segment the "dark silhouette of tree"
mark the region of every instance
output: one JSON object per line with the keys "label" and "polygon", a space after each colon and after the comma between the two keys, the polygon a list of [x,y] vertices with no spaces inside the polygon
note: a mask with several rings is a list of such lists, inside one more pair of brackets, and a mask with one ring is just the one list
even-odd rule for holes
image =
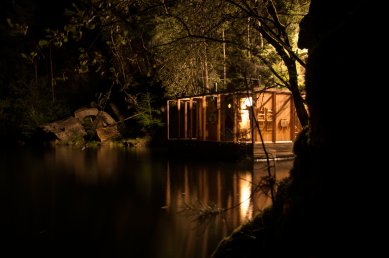
{"label": "dark silhouette of tree", "polygon": [[[370,87],[383,87],[386,79],[381,76],[386,68],[378,64],[381,58],[378,54],[385,44],[380,37],[370,37],[363,42],[363,49],[377,49],[376,53],[364,54],[361,48],[361,32],[368,32],[375,36],[377,31],[383,31],[387,28],[383,20],[386,16],[370,1],[362,0],[356,1],[312,0],[308,14],[301,23],[299,47],[309,49],[306,78],[307,102],[310,114],[310,125],[299,136],[294,145],[294,150],[296,155],[290,177],[270,210],[234,234],[226,241],[222,242],[214,257],[352,257],[363,255],[369,257],[379,257],[385,247],[379,232],[386,230],[386,219],[384,213],[384,204],[386,200],[385,188],[377,176],[386,166],[384,152],[376,151],[379,146],[386,145],[387,140],[380,137],[367,139],[365,132],[378,132],[382,126],[377,123],[370,123],[366,127],[361,120],[361,111],[372,106],[375,111],[363,113],[370,114],[369,119],[376,121],[385,116],[384,104],[386,97],[381,94],[374,94],[375,90],[369,91]],[[242,241],[241,235],[250,235],[253,241]]]}

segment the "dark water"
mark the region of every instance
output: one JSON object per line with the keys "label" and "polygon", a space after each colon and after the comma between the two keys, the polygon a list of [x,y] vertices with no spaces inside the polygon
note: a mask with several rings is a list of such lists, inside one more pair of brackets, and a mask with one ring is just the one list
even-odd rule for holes
{"label": "dark water", "polygon": [[[0,252],[11,252],[6,257],[15,257],[20,255],[54,257],[84,256],[89,257],[109,257],[204,258],[209,257],[221,239],[242,223],[248,220],[270,203],[270,199],[262,194],[256,193],[253,199],[249,197],[261,178],[266,174],[263,163],[216,161],[208,162],[168,159],[158,153],[145,150],[128,150],[121,148],[105,147],[83,150],[66,147],[46,150],[33,150],[24,148],[1,150],[0,165],[0,220],[2,240]],[[288,176],[291,161],[277,161],[277,178]],[[207,216],[206,211],[219,209],[230,208],[227,212],[216,216]]]}

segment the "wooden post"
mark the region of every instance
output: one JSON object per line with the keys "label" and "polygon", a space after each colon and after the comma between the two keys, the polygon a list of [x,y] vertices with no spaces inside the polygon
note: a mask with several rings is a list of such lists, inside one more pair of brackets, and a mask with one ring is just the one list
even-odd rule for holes
{"label": "wooden post", "polygon": [[167,128],[167,138],[169,141],[170,137],[170,100],[167,100],[166,112]]}
{"label": "wooden post", "polygon": [[233,126],[233,142],[236,143],[237,141],[238,126],[238,122],[237,115],[238,117],[238,112],[240,112],[240,110],[239,105],[235,102],[237,102],[237,98],[234,94],[233,97],[233,115],[234,119]]}
{"label": "wooden post", "polygon": [[206,134],[207,122],[206,124],[207,118],[207,114],[206,116],[207,108],[207,103],[206,96],[203,96],[202,99],[203,113],[202,111],[203,115],[203,118],[202,116],[203,120],[202,122],[203,128],[202,126],[203,135],[202,140],[206,140],[207,136],[206,138]]}
{"label": "wooden post", "polygon": [[195,113],[196,119],[195,117],[196,125],[196,129],[195,136],[198,141],[201,137],[200,127],[201,125],[201,117],[200,115],[201,111],[201,107],[200,103],[198,99],[196,99],[196,115]]}
{"label": "wooden post", "polygon": [[293,141],[294,141],[295,135],[295,107],[293,99],[291,95],[289,96],[290,102],[290,129],[289,127],[290,133],[290,140]]}
{"label": "wooden post", "polygon": [[217,113],[218,111],[217,116],[217,141],[220,142],[221,140],[221,96],[219,93],[217,96]]}
{"label": "wooden post", "polygon": [[202,123],[203,111],[202,112],[203,108],[202,97],[199,101],[198,99],[198,104],[197,119],[198,123],[197,126],[198,134],[198,138],[200,141],[203,137],[203,133],[202,131],[203,127]]}
{"label": "wooden post", "polygon": [[252,148],[251,153],[251,158],[254,158],[255,151],[255,147],[256,125],[256,117],[255,113],[256,107],[256,92],[255,94],[253,88],[251,91],[251,106],[249,110],[250,113],[249,113],[251,128],[251,144]]}
{"label": "wooden post", "polygon": [[177,138],[180,139],[181,133],[181,112],[180,114],[181,108],[181,102],[179,98],[177,101],[178,120],[177,118],[178,122],[178,134]]}
{"label": "wooden post", "polygon": [[251,157],[254,158],[255,148],[255,125],[254,118],[255,114],[254,110],[253,97],[252,98],[252,105],[249,109],[248,108],[249,112],[251,135],[251,147],[252,145],[251,153]]}
{"label": "wooden post", "polygon": [[253,106],[252,108],[253,114],[252,113],[253,125],[253,131],[251,132],[253,139],[253,151],[254,149],[254,145],[258,139],[257,132],[258,130],[256,122],[257,118],[257,113],[256,115],[257,109],[257,93],[252,90],[252,100],[251,102]]}
{"label": "wooden post", "polygon": [[184,103],[184,137],[185,139],[188,138],[188,104],[186,100]]}
{"label": "wooden post", "polygon": [[189,138],[192,139],[193,137],[193,98],[190,98],[189,103],[190,120],[189,133]]}
{"label": "wooden post", "polygon": [[272,112],[273,110],[272,116],[273,114],[272,121],[272,142],[275,143],[277,138],[276,135],[276,126],[277,114],[278,110],[276,110],[276,92],[273,92],[272,95]]}

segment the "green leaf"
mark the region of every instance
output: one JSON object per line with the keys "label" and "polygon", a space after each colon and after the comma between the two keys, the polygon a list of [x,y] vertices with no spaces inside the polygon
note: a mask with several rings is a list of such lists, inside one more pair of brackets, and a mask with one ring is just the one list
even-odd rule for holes
{"label": "green leaf", "polygon": [[43,47],[49,45],[49,42],[45,40],[40,40],[38,44],[39,44],[40,47]]}
{"label": "green leaf", "polygon": [[96,24],[91,24],[90,26],[89,24],[89,29],[94,30],[96,26],[94,25]]}
{"label": "green leaf", "polygon": [[13,28],[14,26],[14,24],[13,24],[11,19],[9,18],[6,19],[6,20],[10,28]]}

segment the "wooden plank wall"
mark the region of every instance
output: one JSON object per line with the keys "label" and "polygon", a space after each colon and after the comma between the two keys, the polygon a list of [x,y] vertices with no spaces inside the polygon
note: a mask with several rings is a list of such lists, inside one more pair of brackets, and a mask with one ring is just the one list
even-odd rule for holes
{"label": "wooden plank wall", "polygon": [[[241,112],[240,106],[243,98],[247,98],[247,94],[213,94],[215,95],[199,96],[167,101],[167,135],[168,139],[185,139],[213,141],[222,141],[235,142],[242,141],[246,142],[251,141],[251,137],[247,137],[247,127],[243,133],[239,126],[241,114],[248,115]],[[302,129],[297,126],[299,125],[294,108],[292,97],[290,93],[286,93],[273,91],[266,91],[252,95],[254,102],[254,114],[259,125],[265,142],[282,142],[293,141],[298,131]],[[260,142],[261,141],[258,131],[254,126],[254,142]]]}
{"label": "wooden plank wall", "polygon": [[291,130],[290,123],[293,118],[290,111],[291,109],[291,95],[287,94],[277,94],[275,111],[276,111],[275,116],[275,142],[291,141],[292,140],[291,135]]}
{"label": "wooden plank wall", "polygon": [[[273,125],[274,116],[273,118],[274,103],[273,101],[274,97],[274,93],[263,92],[265,93],[257,94],[255,96],[255,110],[256,118],[260,127],[262,134],[263,140],[266,142],[273,141],[273,131],[274,123]],[[259,142],[261,141],[258,130],[259,129],[255,128],[255,142]]]}

